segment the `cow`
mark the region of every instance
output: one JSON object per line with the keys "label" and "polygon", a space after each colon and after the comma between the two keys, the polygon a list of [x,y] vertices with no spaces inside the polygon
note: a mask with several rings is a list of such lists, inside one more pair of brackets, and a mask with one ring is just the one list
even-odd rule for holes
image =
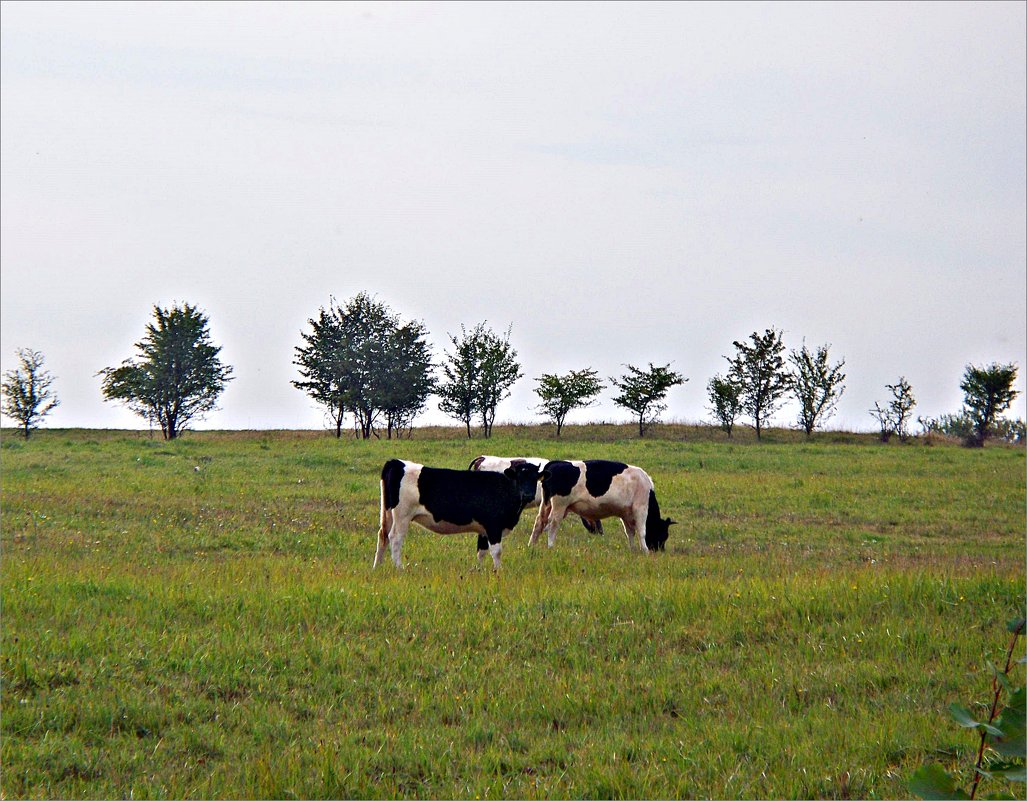
{"label": "cow", "polygon": [[528,544],[533,546],[544,528],[547,532],[549,548],[553,546],[559,524],[568,512],[573,512],[588,520],[599,520],[609,517],[620,517],[630,548],[633,534],[637,537],[641,551],[664,550],[669,528],[676,521],[661,517],[652,479],[642,468],[618,462],[602,460],[583,461],[550,461],[543,469],[541,479],[543,497]]}
{"label": "cow", "polygon": [[467,471],[428,467],[413,462],[391,459],[383,466],[381,474],[381,516],[374,567],[381,562],[388,544],[397,569],[402,567],[401,550],[410,522],[415,522],[426,529],[442,534],[478,532],[478,559],[480,564],[486,551],[491,554],[495,568],[499,569],[503,535],[515,527],[525,506],[533,499],[537,488],[539,467],[527,462],[512,466],[503,473]]}
{"label": "cow", "polygon": [[[540,470],[550,461],[537,457],[514,457],[510,458],[485,455],[480,455],[469,463],[468,469],[474,471],[485,471],[502,472],[514,465],[525,462],[536,464]],[[585,528],[591,533],[604,534],[601,520],[590,520],[582,515],[582,522]],[[533,500],[527,505],[534,508],[542,504],[542,485],[539,483]]]}

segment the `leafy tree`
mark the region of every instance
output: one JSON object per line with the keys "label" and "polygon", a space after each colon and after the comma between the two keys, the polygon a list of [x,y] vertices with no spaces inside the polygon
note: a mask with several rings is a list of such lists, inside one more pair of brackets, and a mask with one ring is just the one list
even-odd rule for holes
{"label": "leafy tree", "polygon": [[844,392],[845,375],[841,370],[845,363],[843,360],[831,366],[828,361],[829,345],[824,345],[811,352],[803,342],[801,350],[791,352],[789,359],[794,368],[793,379],[793,389],[799,405],[798,423],[809,438],[816,428],[832,416],[835,411],[838,401]]}
{"label": "leafy tree", "polygon": [[888,442],[892,434],[897,434],[903,442],[909,438],[908,424],[911,412],[916,404],[911,385],[901,376],[897,384],[885,386],[892,394],[892,399],[886,407],[881,407],[877,401],[869,413],[879,421],[882,442]]}
{"label": "leafy tree", "polygon": [[792,385],[792,376],[786,369],[783,356],[784,346],[781,332],[769,327],[762,336],[755,332],[750,335],[751,345],[737,341],[732,342],[737,352],[734,358],[726,358],[729,363],[729,378],[741,387],[741,410],[751,418],[759,440],[763,428],[779,407],[782,398]]}
{"label": "leafy tree", "polygon": [[165,439],[175,439],[195,419],[216,408],[216,402],[231,377],[232,367],[222,364],[218,356],[221,347],[213,345],[208,328],[208,317],[194,306],[185,304],[166,310],[154,305],[154,322],[147,324],[145,337],[134,345],[139,351],[136,360],[129,359],[116,368],[106,368],[98,373],[103,377],[102,390],[105,400],[122,402],[137,414],[159,424]]}
{"label": "leafy tree", "polygon": [[431,349],[425,338],[427,331],[421,324],[413,322],[397,328],[389,343],[386,359],[391,369],[381,387],[383,408],[386,420],[387,436],[391,439],[394,430],[400,437],[404,429],[410,432],[414,418],[423,411],[435,386]]}
{"label": "leafy tree", "polygon": [[676,372],[669,369],[669,364],[659,367],[649,363],[649,368],[646,372],[630,364],[626,365],[628,372],[619,378],[610,377],[611,385],[619,390],[620,394],[612,399],[614,403],[634,413],[638,421],[640,437],[659,420],[659,416],[667,407],[663,401],[669,389],[688,380]]}
{"label": "leafy tree", "polygon": [[464,422],[468,437],[471,438],[471,422],[475,416],[480,416],[484,437],[490,438],[498,404],[510,395],[510,386],[523,375],[516,359],[517,353],[509,342],[510,328],[502,339],[482,322],[469,332],[461,325],[461,336],[449,335],[454,351],[446,353],[446,359],[442,365],[444,377],[436,391],[440,398],[439,409],[448,415]]}
{"label": "leafy tree", "polygon": [[427,331],[419,321],[401,324],[398,316],[385,304],[362,291],[342,306],[332,303],[328,309],[321,308],[317,318],[308,320],[312,331],[301,334],[306,345],[297,347],[295,361],[303,380],[292,382],[294,386],[305,391],[316,401],[324,405],[335,429],[336,436],[341,438],[342,424],[346,413],[353,413],[361,437],[366,439],[375,434],[375,425],[384,414],[388,438],[411,424],[415,416],[423,410],[434,384],[430,347],[425,340]]}
{"label": "leafy tree", "polygon": [[61,403],[51,388],[55,379],[43,367],[45,359],[42,353],[31,349],[18,349],[17,354],[20,364],[18,368],[5,372],[2,384],[2,390],[4,398],[2,410],[4,414],[17,421],[27,439],[42,419]]}
{"label": "leafy tree", "polygon": [[972,436],[967,438],[967,444],[976,447],[983,447],[985,441],[992,433],[999,416],[1008,409],[1018,393],[1012,386],[1015,381],[1018,367],[1014,364],[1001,365],[994,363],[985,367],[967,366],[960,387],[964,393],[964,403],[967,415],[971,420],[973,428]]}
{"label": "leafy tree", "polygon": [[710,408],[721,429],[731,438],[735,420],[741,411],[741,386],[730,378],[726,378],[718,374],[711,378],[707,386]]}
{"label": "leafy tree", "polygon": [[479,343],[480,363],[480,379],[478,405],[485,437],[491,437],[497,407],[499,403],[510,395],[510,388],[523,374],[516,359],[517,351],[509,344],[510,328],[503,339],[490,331],[483,332]]}
{"label": "leafy tree", "polygon": [[563,376],[552,374],[544,374],[536,380],[539,385],[535,391],[541,401],[539,408],[556,424],[556,436],[560,436],[567,414],[574,409],[587,407],[593,403],[595,398],[603,388],[596,371],[589,368],[578,371],[571,371]]}
{"label": "leafy tree", "polygon": [[337,315],[342,313],[337,309],[326,310],[322,306],[317,317],[308,320],[312,330],[308,333],[300,333],[307,346],[295,348],[297,356],[293,363],[299,367],[299,371],[304,380],[290,382],[297,388],[303,390],[314,400],[325,407],[327,417],[331,420],[337,438],[341,438],[342,427],[347,410],[345,380],[342,359],[344,336]]}
{"label": "leafy tree", "polygon": [[477,353],[463,326],[461,326],[462,336],[448,335],[454,348],[453,352],[446,352],[446,358],[441,365],[443,377],[436,391],[440,399],[438,408],[446,414],[463,422],[466,428],[467,437],[471,439],[471,423],[478,410],[477,386],[479,381]]}

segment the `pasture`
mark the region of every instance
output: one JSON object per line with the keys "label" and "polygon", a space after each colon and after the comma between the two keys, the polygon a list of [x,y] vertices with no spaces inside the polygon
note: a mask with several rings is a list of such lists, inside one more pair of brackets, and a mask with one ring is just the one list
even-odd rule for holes
{"label": "pasture", "polygon": [[[977,742],[947,718],[947,704],[985,702],[992,681],[986,663],[1005,654],[1005,621],[1023,614],[1025,590],[1025,461],[1023,448],[879,443],[869,437],[824,435],[812,443],[776,430],[763,443],[666,425],[641,441],[629,427],[569,427],[560,441],[545,428],[498,428],[491,441],[461,439],[458,431],[423,430],[412,441],[338,441],[320,432],[203,432],[169,443],[140,432],[42,431],[26,443],[7,430],[2,438],[2,797],[61,797],[846,798],[906,798],[908,773],[929,759],[968,777]],[[643,466],[653,477],[663,512],[678,521],[662,555],[631,552],[615,519],[597,536],[567,519],[553,548],[526,548],[532,509],[505,542],[501,572],[476,567],[474,534],[440,536],[412,526],[403,552],[407,570],[371,569],[379,512],[379,471],[389,457],[460,469],[480,453],[616,459]]]}

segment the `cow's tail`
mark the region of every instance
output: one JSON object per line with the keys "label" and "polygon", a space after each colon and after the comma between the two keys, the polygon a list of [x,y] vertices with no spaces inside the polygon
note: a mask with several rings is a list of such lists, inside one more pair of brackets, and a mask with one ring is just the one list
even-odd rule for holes
{"label": "cow's tail", "polygon": [[383,480],[380,520],[380,528],[378,534],[378,540],[379,548],[382,549],[388,544],[388,533],[392,525],[392,510],[386,508],[385,499],[384,482]]}
{"label": "cow's tail", "polygon": [[468,466],[468,470],[478,471],[486,456],[479,456],[472,460]]}
{"label": "cow's tail", "polygon": [[399,497],[399,488],[404,470],[403,462],[394,459],[387,462],[383,467],[381,475],[381,492],[380,525],[374,565],[378,565],[382,558],[388,545],[388,539],[393,520],[393,510],[398,505]]}

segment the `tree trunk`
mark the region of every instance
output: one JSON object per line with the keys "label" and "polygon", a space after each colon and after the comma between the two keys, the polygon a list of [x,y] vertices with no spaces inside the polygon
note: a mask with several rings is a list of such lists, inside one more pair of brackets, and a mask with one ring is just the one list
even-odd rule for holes
{"label": "tree trunk", "polygon": [[24,423],[24,436],[27,441],[30,436],[31,431],[30,426],[28,419]]}

